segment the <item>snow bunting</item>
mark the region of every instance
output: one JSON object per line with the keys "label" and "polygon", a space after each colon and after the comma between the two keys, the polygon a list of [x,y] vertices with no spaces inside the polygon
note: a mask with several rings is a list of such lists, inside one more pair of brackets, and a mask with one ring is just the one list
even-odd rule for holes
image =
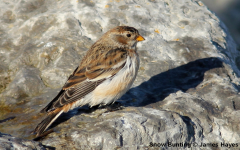
{"label": "snow bunting", "polygon": [[139,67],[139,58],[137,52],[136,46],[138,41],[143,41],[144,39],[135,28],[126,26],[119,26],[112,29],[107,32],[95,43],[91,47],[87,52],[85,56],[82,60],[80,64],[70,76],[65,84],[59,93],[41,112],[47,112],[47,116],[42,122],[38,124],[34,131],[38,136],[42,134],[62,113],[84,105],[89,105],[90,107],[98,105],[106,105],[114,103],[118,99],[131,87],[136,77]]}

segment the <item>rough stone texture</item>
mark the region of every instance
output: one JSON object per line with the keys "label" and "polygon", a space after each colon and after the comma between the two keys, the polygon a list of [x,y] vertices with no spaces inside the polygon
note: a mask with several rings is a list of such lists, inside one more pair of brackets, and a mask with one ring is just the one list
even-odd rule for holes
{"label": "rough stone texture", "polygon": [[[31,131],[45,116],[37,113],[55,96],[70,74],[76,67],[87,50],[100,36],[111,28],[120,25],[128,25],[137,28],[146,40],[138,44],[141,61],[141,66],[136,80],[133,86],[119,101],[126,107],[122,110],[104,113],[107,109],[100,109],[93,111],[86,108],[76,109],[60,117],[53,126],[54,132],[45,137],[41,142],[45,145],[61,149],[150,149],[150,143],[164,143],[168,142],[177,143],[190,143],[192,148],[194,144],[209,143],[218,144],[216,149],[227,149],[220,146],[221,142],[228,143],[238,143],[238,150],[240,138],[239,123],[240,114],[239,81],[240,55],[233,40],[227,31],[225,25],[213,14],[207,9],[201,1],[189,0],[152,0],[138,1],[104,0],[100,1],[94,0],[63,0],[59,1],[51,0],[17,0],[9,1],[3,0],[0,5],[0,58],[1,62],[0,71],[0,112],[1,116],[0,125],[0,131],[21,138],[32,139]],[[203,148],[196,145],[196,149],[215,149],[213,144]],[[175,149],[167,146],[164,149]]]}
{"label": "rough stone texture", "polygon": [[41,144],[40,143],[28,140],[24,140],[24,139],[13,137],[7,134],[0,133],[0,149],[3,150],[33,150],[33,149],[36,150],[46,150],[46,148]]}

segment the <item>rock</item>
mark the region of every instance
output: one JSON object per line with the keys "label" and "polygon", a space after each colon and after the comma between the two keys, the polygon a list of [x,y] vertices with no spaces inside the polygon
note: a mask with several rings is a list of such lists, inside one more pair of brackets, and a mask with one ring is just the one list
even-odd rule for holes
{"label": "rock", "polygon": [[[2,94],[5,96],[13,97],[15,99],[20,99],[25,97],[30,96],[30,97],[38,95],[45,87],[45,86],[42,81],[39,74],[40,74],[39,70],[35,69],[37,68],[32,68],[29,66],[25,68],[21,68],[21,70],[17,72],[15,77]],[[6,102],[8,102],[7,100]]]}
{"label": "rock", "polygon": [[[239,83],[240,70],[239,53],[234,42],[223,23],[200,2],[195,0],[159,1],[155,0],[143,1],[92,1],[88,0],[70,1],[64,0],[60,1],[24,0],[17,2],[5,2],[1,3],[0,18],[1,22],[0,31],[0,59],[2,63],[0,69],[0,78],[5,80],[0,82],[1,113],[0,130],[22,139],[31,139],[35,137],[30,134],[36,126],[45,116],[38,112],[51,101],[63,85],[68,77],[77,66],[87,50],[100,36],[111,28],[120,25],[127,25],[135,27],[146,40],[138,44],[138,50],[141,61],[139,72],[133,86],[119,101],[126,108],[113,112],[106,112],[106,109],[90,109],[83,107],[62,115],[52,126],[54,132],[41,139],[42,144],[60,149],[147,149],[151,147],[170,149],[175,146],[179,149],[189,148],[204,149],[211,149],[215,147],[221,149],[230,148],[228,142],[236,146],[240,140],[239,121],[240,102],[239,93],[240,88]],[[208,143],[207,148],[199,145]],[[160,145],[161,143],[170,145]]]}
{"label": "rock", "polygon": [[0,149],[5,150],[13,149],[22,150],[33,150],[31,149],[38,150],[46,150],[46,148],[40,143],[34,141],[26,140],[19,138],[13,137],[7,134],[0,133]]}

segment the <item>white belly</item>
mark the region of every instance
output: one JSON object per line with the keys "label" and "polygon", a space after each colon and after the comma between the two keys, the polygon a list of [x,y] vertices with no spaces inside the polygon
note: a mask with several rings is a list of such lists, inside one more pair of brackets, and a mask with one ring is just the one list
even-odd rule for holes
{"label": "white belly", "polygon": [[85,96],[82,100],[83,103],[80,105],[84,105],[88,104],[91,106],[99,105],[100,104],[105,105],[113,102],[120,98],[121,96],[127,92],[132,85],[136,77],[139,67],[139,59],[136,53],[132,57],[128,56],[127,59],[125,66],[112,78],[110,78],[106,80],[102,83],[92,92]]}

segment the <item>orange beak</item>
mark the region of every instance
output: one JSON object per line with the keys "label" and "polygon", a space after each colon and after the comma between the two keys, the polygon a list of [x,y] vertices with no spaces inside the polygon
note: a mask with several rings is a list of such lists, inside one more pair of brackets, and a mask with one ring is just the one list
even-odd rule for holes
{"label": "orange beak", "polygon": [[145,40],[140,34],[136,39],[137,41],[141,41]]}

